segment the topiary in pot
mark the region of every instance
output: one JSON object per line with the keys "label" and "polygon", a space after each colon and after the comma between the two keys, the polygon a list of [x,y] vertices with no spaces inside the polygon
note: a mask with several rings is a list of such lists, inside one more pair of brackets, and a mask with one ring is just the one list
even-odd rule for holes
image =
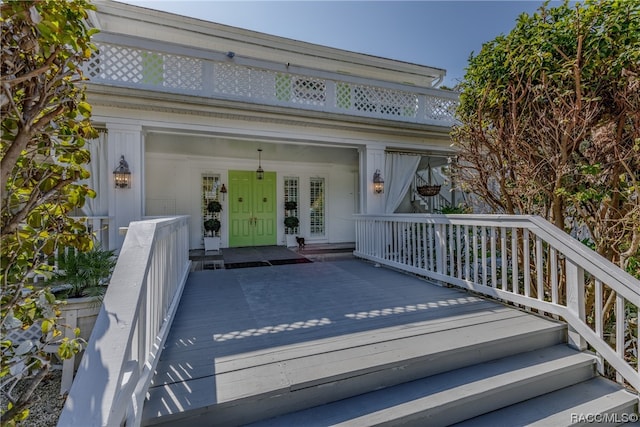
{"label": "topiary in pot", "polygon": [[219,220],[215,219],[209,219],[204,222],[204,227],[207,232],[212,234],[216,233],[220,230],[221,226],[221,222]]}
{"label": "topiary in pot", "polygon": [[297,209],[297,202],[295,201],[285,201],[285,210],[293,210]]}
{"label": "topiary in pot", "polygon": [[284,223],[285,227],[290,228],[288,229],[293,229],[299,226],[299,220],[297,217],[293,216],[289,216],[284,219]]}
{"label": "topiary in pot", "polygon": [[222,206],[220,202],[214,200],[208,203],[207,208],[208,212],[212,213],[216,213],[221,211],[222,210]]}

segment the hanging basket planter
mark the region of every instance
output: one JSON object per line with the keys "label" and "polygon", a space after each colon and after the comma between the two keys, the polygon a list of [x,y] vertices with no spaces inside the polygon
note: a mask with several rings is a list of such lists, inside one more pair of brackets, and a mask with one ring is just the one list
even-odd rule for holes
{"label": "hanging basket planter", "polygon": [[418,193],[422,196],[434,196],[440,193],[441,185],[425,185],[423,186],[418,186],[417,189]]}

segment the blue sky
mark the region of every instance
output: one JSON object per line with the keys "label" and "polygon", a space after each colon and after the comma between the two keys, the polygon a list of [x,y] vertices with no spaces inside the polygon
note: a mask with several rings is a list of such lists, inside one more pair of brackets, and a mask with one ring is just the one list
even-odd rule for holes
{"label": "blue sky", "polygon": [[[462,79],[469,55],[473,52],[479,52],[483,43],[491,40],[500,34],[508,34],[521,13],[533,13],[543,4],[543,0],[510,0],[488,1],[481,0],[413,1],[219,1],[206,0],[190,1],[166,0],[118,0],[132,4],[307,42],[424,65],[447,69],[447,74],[444,85],[452,86]],[[560,5],[562,1],[552,0],[549,5]]]}

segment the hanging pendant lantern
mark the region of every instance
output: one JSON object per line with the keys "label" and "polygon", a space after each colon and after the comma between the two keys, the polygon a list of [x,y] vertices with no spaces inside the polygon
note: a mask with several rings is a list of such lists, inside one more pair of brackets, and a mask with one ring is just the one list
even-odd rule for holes
{"label": "hanging pendant lantern", "polygon": [[259,157],[259,166],[257,170],[256,171],[256,176],[257,180],[262,180],[264,177],[264,171],[261,166],[261,155],[262,149],[258,149]]}

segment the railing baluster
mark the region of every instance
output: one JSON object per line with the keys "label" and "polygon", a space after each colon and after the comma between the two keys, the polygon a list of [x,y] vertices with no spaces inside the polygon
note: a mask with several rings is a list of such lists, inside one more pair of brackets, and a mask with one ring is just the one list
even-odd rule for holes
{"label": "railing baluster", "polygon": [[421,259],[421,267],[428,271],[429,267],[427,260],[428,248],[428,238],[427,234],[429,225],[428,223],[423,223],[421,229],[422,233],[421,254],[422,254]]}
{"label": "railing baluster", "polygon": [[[595,296],[594,300],[595,308],[595,331],[598,337],[602,340],[604,340],[603,322],[603,294],[602,281],[596,279],[594,288]],[[597,368],[600,374],[604,376],[604,364],[602,359],[602,355],[598,354],[598,359]]]}
{"label": "railing baluster", "polygon": [[446,238],[444,228],[442,224],[438,224],[435,233],[435,249],[436,267],[436,271],[441,274],[444,274],[444,257],[445,259],[444,249]]}
{"label": "railing baluster", "polygon": [[398,261],[398,224],[396,221],[392,221],[391,224],[391,244],[390,242],[391,250],[391,261]]}
{"label": "railing baluster", "polygon": [[[585,297],[584,270],[573,262],[568,261],[565,263],[566,273],[567,299],[566,303],[569,310],[582,322],[586,322],[585,307]],[[587,346],[585,341],[569,324],[568,333],[568,340],[570,345],[579,350],[585,350]]]}
{"label": "railing baluster", "polygon": [[530,297],[531,280],[530,263],[530,249],[529,232],[527,229],[523,229],[523,263],[524,287],[524,293],[526,297]]}
{"label": "railing baluster", "polygon": [[491,237],[490,241],[491,251],[491,283],[492,287],[497,288],[497,250],[496,246],[497,244],[496,227],[492,225],[491,230]]}
{"label": "railing baluster", "polygon": [[473,235],[472,242],[473,266],[473,282],[478,284],[478,265],[479,267],[478,260],[478,235],[477,237],[478,230],[475,224],[472,229]]}
{"label": "railing baluster", "polygon": [[453,224],[449,224],[448,229],[448,254],[449,252],[448,261],[448,274],[453,277],[455,276],[455,266],[456,268],[455,259],[455,254],[454,256],[455,248],[455,238],[454,233],[455,235],[455,229],[457,226]]}
{"label": "railing baluster", "polygon": [[508,290],[507,275],[507,257],[508,259],[507,252],[507,230],[505,227],[501,227],[500,230],[501,255],[501,290]]}
{"label": "railing baluster", "polygon": [[511,228],[511,256],[512,278],[512,292],[515,294],[519,294],[519,280],[518,257],[518,229],[514,227],[515,228]]}
{"label": "railing baluster", "polygon": [[465,259],[465,264],[464,269],[465,273],[464,278],[466,280],[470,280],[470,246],[469,233],[469,229],[468,225],[464,225],[464,235]]}
{"label": "railing baluster", "polygon": [[419,260],[418,252],[419,244],[419,237],[418,239],[419,233],[418,224],[414,224],[412,225],[413,235],[413,266],[416,267],[420,267]]}
{"label": "railing baluster", "polygon": [[[615,317],[615,332],[616,352],[619,358],[624,359],[625,335],[625,317],[624,298],[618,293],[616,293],[616,298],[615,309],[616,313]],[[616,372],[616,382],[623,384],[623,379],[619,372]]]}
{"label": "railing baluster", "polygon": [[487,252],[486,254],[487,248],[487,231],[486,227],[481,227],[481,252],[482,274],[482,282],[483,286],[487,286]]}
{"label": "railing baluster", "polygon": [[386,221],[380,221],[379,225],[380,233],[380,247],[381,255],[380,255],[382,259],[387,259],[389,250],[389,241],[387,238],[389,231],[389,222],[385,220]]}
{"label": "railing baluster", "polygon": [[435,224],[428,224],[427,233],[428,231],[428,253],[429,265],[428,269],[431,271],[435,271],[436,270],[434,264],[434,228]]}
{"label": "railing baluster", "polygon": [[460,279],[462,278],[462,241],[461,236],[462,226],[457,224],[456,229],[456,258],[457,266],[456,264],[457,272],[457,278]]}
{"label": "railing baluster", "polygon": [[536,236],[536,276],[538,299],[541,300],[545,300],[544,289],[544,273],[543,250],[542,239],[538,236]]}
{"label": "railing baluster", "polygon": [[558,263],[557,252],[555,248],[551,247],[549,251],[550,262],[551,288],[552,293],[551,298],[551,303],[557,304],[559,299],[558,280]]}
{"label": "railing baluster", "polygon": [[409,265],[410,253],[410,234],[409,223],[407,222],[403,222],[403,254],[402,263],[406,265]]}
{"label": "railing baluster", "polygon": [[449,252],[448,250],[449,255],[447,261],[447,266],[448,270],[446,269],[444,270],[449,272],[449,276],[454,277],[456,276],[456,263],[455,250],[456,246],[455,241],[455,234],[456,232],[455,227],[452,223],[447,226],[447,236],[449,243]]}

